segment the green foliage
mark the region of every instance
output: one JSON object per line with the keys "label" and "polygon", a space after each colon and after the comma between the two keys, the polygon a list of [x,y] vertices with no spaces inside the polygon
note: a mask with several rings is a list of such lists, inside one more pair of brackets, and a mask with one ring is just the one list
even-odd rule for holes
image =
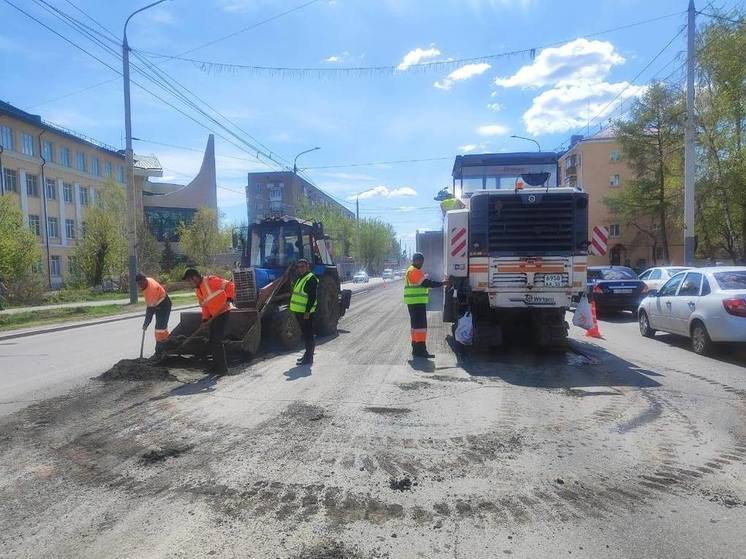
{"label": "green foliage", "polygon": [[355,234],[355,221],[351,219],[338,207],[328,207],[318,204],[312,204],[306,200],[301,200],[301,202],[297,207],[297,217],[309,221],[319,222],[323,224],[325,235],[328,235],[332,241],[333,251],[333,256],[338,259],[344,257],[352,256],[352,245]]}
{"label": "green foliage", "polygon": [[166,238],[161,256],[161,267],[162,271],[167,272],[171,271],[177,263],[176,255],[171,244],[170,240]]}
{"label": "green foliage", "polygon": [[76,263],[76,274],[85,285],[92,286],[101,284],[105,278],[119,278],[126,271],[127,253],[127,236],[125,204],[125,190],[109,179],[98,191],[96,203],[87,209],[85,220],[85,232],[72,253]]}
{"label": "green foliage", "polygon": [[389,224],[377,219],[362,219],[359,225],[359,230],[354,238],[353,251],[356,259],[369,271],[378,271],[382,269],[384,260],[401,252],[393,227]]}
{"label": "green foliage", "polygon": [[213,263],[216,255],[229,249],[231,242],[231,231],[220,227],[217,212],[208,208],[200,208],[195,214],[191,225],[182,224],[179,228],[179,237],[184,251],[194,265],[199,266],[205,266]]}
{"label": "green foliage", "polygon": [[0,279],[5,285],[4,293],[0,293],[2,297],[6,298],[11,302],[31,302],[41,294],[43,287],[41,276],[32,270],[33,265],[39,261],[41,253],[36,237],[26,224],[24,216],[13,195],[0,196]]}
{"label": "green foliage", "polygon": [[629,118],[615,123],[616,133],[626,160],[634,175],[633,179],[625,182],[623,190],[603,200],[612,212],[620,216],[625,223],[634,227],[639,233],[648,237],[655,246],[662,246],[664,262],[670,262],[670,230],[681,222],[683,173],[683,136],[685,116],[685,104],[682,92],[660,83],[653,83],[641,98],[634,101]]}
{"label": "green foliage", "polygon": [[161,262],[162,252],[157,240],[148,227],[147,222],[143,220],[138,224],[137,239],[137,257],[138,271],[151,276],[155,276],[161,271]]}

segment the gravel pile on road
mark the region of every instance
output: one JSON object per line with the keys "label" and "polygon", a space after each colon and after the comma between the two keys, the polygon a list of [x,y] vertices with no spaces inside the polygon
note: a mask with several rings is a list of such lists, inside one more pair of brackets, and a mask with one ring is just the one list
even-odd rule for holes
{"label": "gravel pile on road", "polygon": [[97,379],[105,381],[127,380],[130,381],[143,381],[156,380],[160,381],[171,380],[178,380],[175,376],[171,374],[167,368],[155,365],[147,359],[125,359],[116,363],[112,368],[100,375]]}

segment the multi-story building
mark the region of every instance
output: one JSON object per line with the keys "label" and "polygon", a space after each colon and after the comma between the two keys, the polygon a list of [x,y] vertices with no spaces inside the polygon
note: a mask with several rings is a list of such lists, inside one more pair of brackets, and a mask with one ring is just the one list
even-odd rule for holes
{"label": "multi-story building", "polygon": [[343,214],[351,219],[355,217],[353,212],[348,209],[314,185],[303,178],[289,171],[278,171],[276,172],[263,172],[249,173],[246,191],[248,222],[253,223],[267,216],[276,215],[286,215],[295,216],[302,200],[314,205],[321,205],[339,209]]}
{"label": "multi-story building", "polygon": [[[85,233],[86,214],[89,207],[95,203],[99,189],[110,180],[125,189],[125,159],[124,152],[75,132],[45,121],[38,115],[33,115],[4,102],[0,102],[0,195],[15,197],[29,225],[36,235],[42,247],[42,261],[38,264],[50,287],[59,287],[70,274],[74,266],[73,249]],[[162,176],[160,164],[155,156],[135,156],[135,186],[138,214],[143,215],[143,205],[161,209],[173,206],[189,211],[191,216],[198,207],[206,206],[216,208],[214,150],[210,139],[205,157],[211,164],[211,174],[207,180],[194,181],[186,186],[151,183],[147,178]],[[194,190],[211,189],[212,195],[195,195]]]}
{"label": "multi-story building", "polygon": [[[589,265],[602,265],[606,264],[625,265],[641,269],[657,264],[664,264],[664,250],[657,238],[655,226],[649,223],[638,223],[641,227],[626,222],[610,211],[603,199],[623,189],[625,182],[633,177],[632,172],[624,160],[621,147],[611,128],[607,128],[590,137],[572,136],[570,148],[559,158],[560,178],[562,186],[580,187],[589,194],[589,232],[595,226],[604,225],[609,232],[607,255],[589,254]],[[684,258],[683,243],[683,232],[679,229],[669,230],[670,264],[681,264]]]}

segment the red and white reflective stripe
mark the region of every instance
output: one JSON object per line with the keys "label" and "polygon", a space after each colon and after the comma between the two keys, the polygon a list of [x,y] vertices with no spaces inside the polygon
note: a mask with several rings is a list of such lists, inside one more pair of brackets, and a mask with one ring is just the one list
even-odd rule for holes
{"label": "red and white reflective stripe", "polygon": [[457,256],[461,257],[465,256],[466,238],[466,229],[462,227],[451,228],[451,234],[452,234],[450,243],[451,249],[451,256]]}
{"label": "red and white reflective stripe", "polygon": [[593,254],[601,256],[606,255],[607,251],[609,234],[608,229],[604,226],[594,226],[592,236],[591,244],[593,249]]}

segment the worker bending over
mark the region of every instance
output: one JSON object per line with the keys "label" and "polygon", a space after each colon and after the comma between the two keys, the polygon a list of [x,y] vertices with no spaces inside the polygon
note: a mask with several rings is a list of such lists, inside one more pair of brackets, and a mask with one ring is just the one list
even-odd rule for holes
{"label": "worker bending over", "polygon": [[208,372],[212,374],[222,375],[227,373],[227,360],[223,340],[225,336],[231,308],[235,295],[235,287],[233,282],[220,277],[212,275],[203,276],[195,269],[191,268],[186,270],[182,279],[188,281],[195,289],[196,295],[201,307],[203,323],[209,320],[209,344],[213,359],[213,366]]}
{"label": "worker bending over", "polygon": [[141,274],[136,274],[136,281],[143,294],[146,306],[146,313],[142,329],[146,331],[155,315],[155,326],[154,335],[156,344],[155,349],[156,353],[160,353],[163,349],[164,341],[169,337],[168,325],[172,303],[164,287],[156,280]]}
{"label": "worker bending over", "polygon": [[298,278],[293,284],[290,303],[290,311],[293,312],[299,323],[305,347],[305,353],[298,359],[297,364],[312,364],[315,350],[315,344],[313,326],[313,316],[317,306],[317,297],[318,279],[310,270],[309,261],[301,257],[296,264]]}
{"label": "worker bending over", "polygon": [[416,357],[424,357],[431,358],[435,356],[429,353],[426,346],[427,328],[427,305],[429,300],[428,289],[443,286],[444,282],[430,280],[421,269],[424,263],[424,256],[420,253],[415,253],[412,258],[412,263],[406,271],[404,286],[404,300],[408,307],[410,319],[412,350],[412,355]]}

